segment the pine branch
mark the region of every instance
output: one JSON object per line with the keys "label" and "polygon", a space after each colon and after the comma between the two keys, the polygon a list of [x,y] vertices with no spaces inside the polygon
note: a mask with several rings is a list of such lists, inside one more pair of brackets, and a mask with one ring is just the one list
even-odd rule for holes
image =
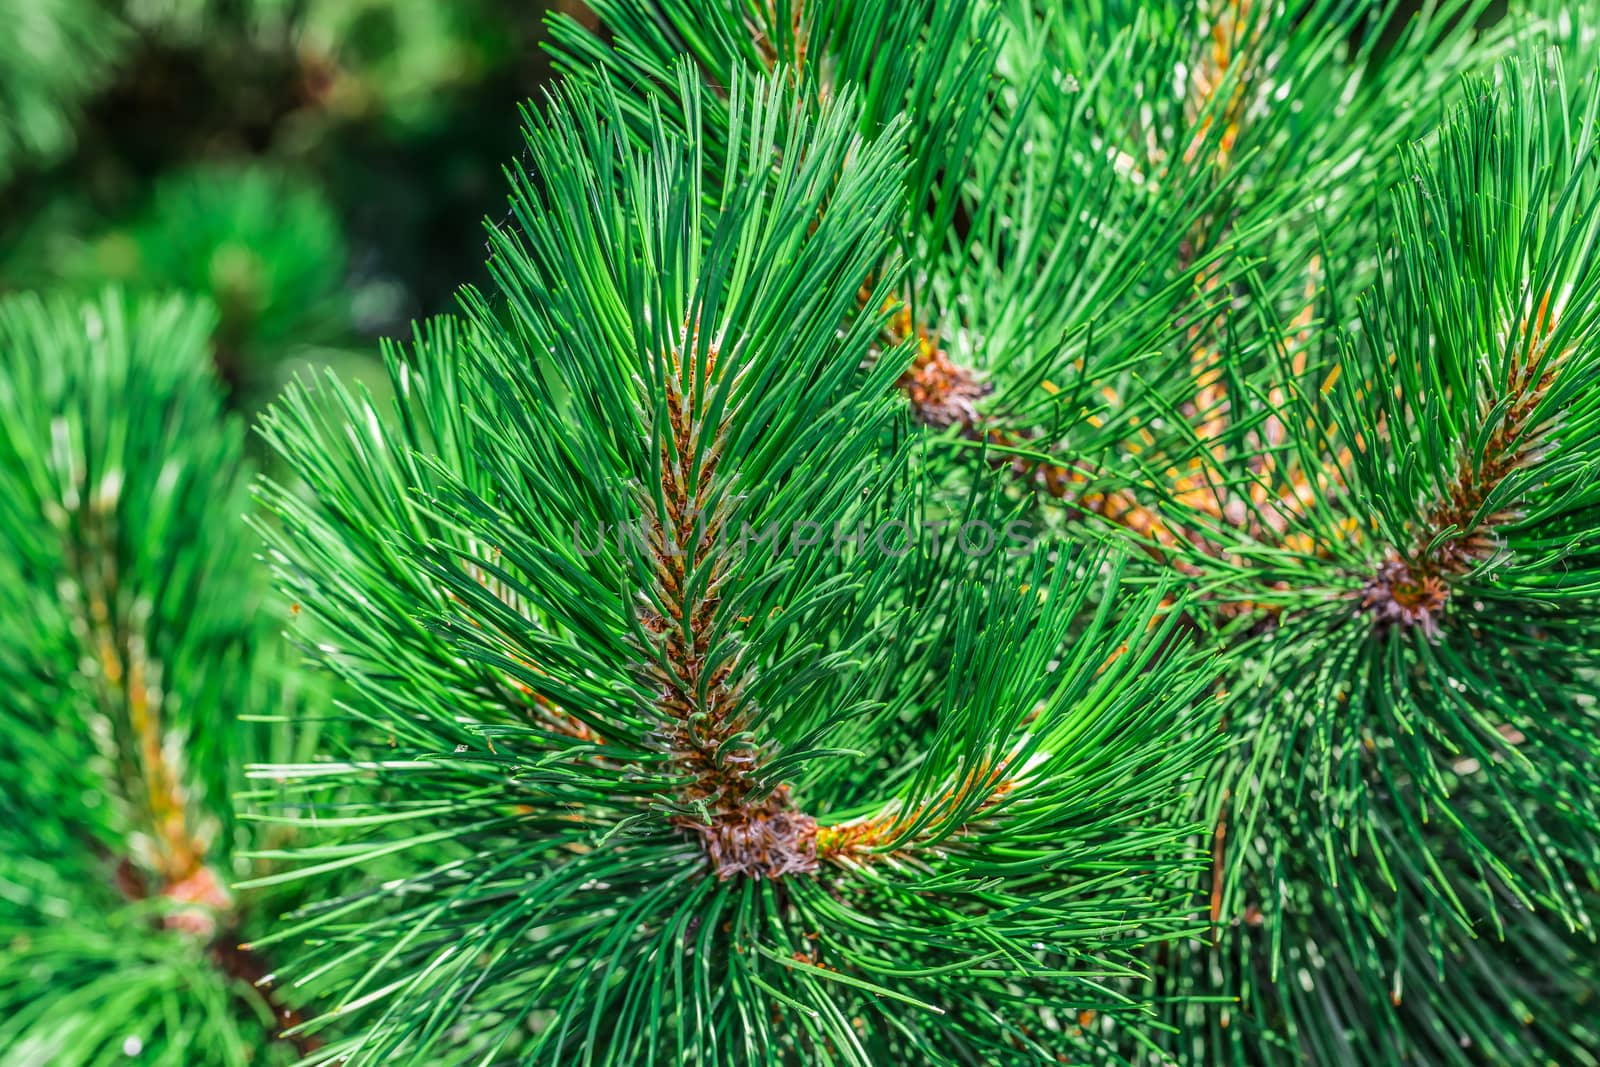
{"label": "pine branch", "polygon": [[1190,657],[1161,655],[1171,627],[1155,621],[1160,592],[1140,596],[1123,619],[1087,605],[1120,577],[1107,557],[964,551],[957,536],[927,544],[922,524],[1007,514],[990,488],[975,489],[955,514],[925,496],[909,447],[893,385],[916,356],[859,297],[868,279],[890,288],[904,184],[898,128],[867,141],[848,85],[816,110],[783,69],[754,85],[742,74],[706,89],[687,76],[644,133],[615,89],[573,80],[530,120],[527,164],[513,169],[513,222],[491,236],[498,307],[469,291],[465,324],[439,324],[392,364],[399,407],[390,421],[335,382],[292,392],[265,427],[311,492],[271,489],[275,562],[323,663],[348,681],[369,737],[346,758],[255,768],[312,798],[337,782],[348,796],[286,823],[319,839],[262,857],[290,865],[251,884],[264,887],[384,862],[401,868],[393,879],[310,904],[260,945],[306,945],[292,973],[326,999],[350,1037],[331,1037],[311,1062],[518,1060],[617,1063],[691,1058],[854,1063],[1071,1056],[1142,1024],[1135,945],[1192,927],[1181,891],[1188,826],[1167,820],[1167,803],[1205,757],[1210,739],[1192,730],[1198,672]]}
{"label": "pine branch", "polygon": [[0,937],[12,950],[0,964],[1,1059],[69,1065],[137,1055],[168,1063],[202,1048],[214,1063],[283,1062],[293,1042],[273,1051],[274,1015],[293,1010],[244,984],[252,975],[225,946],[237,932],[242,906],[229,889],[237,828],[228,799],[233,761],[257,748],[257,737],[234,717],[279,690],[256,622],[259,600],[247,575],[248,548],[232,526],[243,501],[242,429],[224,418],[209,359],[212,312],[184,301],[128,298],[112,292],[83,303],[16,295],[0,302],[0,348],[7,356],[0,382],[0,513],[0,607],[33,621],[0,659],[0,682],[10,695],[0,726],[0,759],[11,769],[0,846]]}
{"label": "pine branch", "polygon": [[[1580,1023],[1493,988],[1487,976],[1535,956],[1546,961],[1550,1002],[1581,996],[1591,980],[1580,961],[1592,951],[1590,862],[1600,811],[1593,789],[1592,716],[1585,704],[1594,604],[1585,536],[1592,505],[1573,479],[1592,451],[1582,376],[1593,347],[1585,294],[1594,287],[1594,86],[1572,95],[1559,74],[1528,63],[1506,65],[1495,81],[1474,79],[1436,138],[1405,151],[1406,180],[1393,191],[1391,250],[1327,374],[1289,375],[1282,393],[1258,390],[1245,417],[1284,426],[1301,468],[1330,470],[1283,528],[1234,532],[1193,504],[1169,497],[1172,512],[1230,551],[1221,558],[1196,545],[1184,557],[1220,600],[1267,599],[1275,624],[1230,632],[1241,654],[1227,686],[1252,697],[1231,702],[1229,731],[1240,738],[1211,787],[1227,814],[1227,856],[1213,887],[1214,915],[1224,928],[1259,917],[1265,933],[1225,936],[1214,963],[1193,963],[1256,1003],[1253,1042],[1273,1062],[1338,1055],[1353,1020],[1380,1011],[1382,1048],[1441,1062],[1478,1062],[1478,1050],[1589,1061],[1593,1039]],[[1425,996],[1401,993],[1406,970],[1428,972]],[[1226,1035],[1213,1033],[1206,1048],[1233,1047]]]}
{"label": "pine branch", "polygon": [[[999,62],[1045,74],[1013,79],[1020,118],[996,125],[991,151],[975,155],[960,256],[942,259],[937,245],[912,250],[918,273],[933,277],[934,310],[912,293],[883,341],[916,346],[911,372],[897,381],[919,419],[1000,457],[1032,484],[1132,532],[1156,560],[1185,574],[1211,606],[1204,623],[1241,619],[1232,637],[1241,663],[1272,657],[1229,678],[1229,688],[1265,699],[1231,701],[1223,723],[1243,741],[1214,778],[1204,810],[1229,813],[1214,820],[1213,924],[1253,914],[1280,938],[1290,919],[1260,902],[1244,903],[1241,872],[1267,870],[1298,847],[1327,858],[1312,877],[1337,885],[1351,882],[1339,800],[1323,816],[1272,826],[1268,810],[1306,803],[1301,777],[1356,807],[1356,826],[1378,826],[1390,792],[1429,810],[1448,801],[1430,749],[1454,731],[1433,727],[1417,740],[1346,736],[1337,722],[1309,721],[1285,677],[1309,676],[1320,708],[1375,703],[1389,730],[1412,730],[1462,672],[1424,682],[1396,663],[1367,675],[1366,634],[1348,624],[1364,591],[1349,578],[1380,537],[1363,514],[1359,451],[1372,432],[1327,439],[1346,388],[1367,379],[1337,356],[1321,321],[1340,321],[1338,295],[1373,277],[1363,246],[1376,234],[1371,198],[1393,166],[1384,154],[1350,152],[1426,122],[1403,85],[1440,87],[1468,55],[1490,56],[1500,41],[1472,42],[1468,6],[1417,23],[1380,65],[1372,51],[1385,10],[1377,5],[1319,5],[1306,17],[1242,8],[1222,10],[1196,61],[1169,59],[1133,25],[1118,43],[1128,60],[1096,72],[1072,71],[1086,105],[1027,95],[1050,76],[1065,89],[1062,60],[1026,51],[1050,33],[1024,33]],[[940,804],[870,811],[818,831],[824,862],[903,834],[899,812],[921,820]],[[1516,883],[1511,866],[1492,854],[1484,813],[1455,811],[1442,818],[1462,837],[1476,886]],[[1088,115],[1124,115],[1134,97],[1166,109],[1127,132],[1087,125]],[[1460,889],[1423,861],[1415,883],[1440,894],[1436,904],[1461,914]],[[1487,737],[1469,744],[1477,766],[1516,759]],[[1149,81],[1174,68],[1196,72],[1179,94]],[[1390,845],[1426,851],[1428,838],[1414,823]],[[1363,684],[1422,689],[1391,704]],[[1326,225],[1309,240],[1294,231],[1313,207]],[[945,788],[982,806],[987,789],[965,789],[959,776]],[[1377,873],[1416,860],[1380,850]],[[1537,832],[1519,816],[1520,839],[1537,854]],[[1113,253],[1101,251],[1098,224],[1121,240]],[[861,295],[862,310],[884,303],[877,284]],[[1289,117],[1310,107],[1318,120],[1296,128]],[[1092,190],[1057,207],[1054,190]],[[1576,757],[1559,732],[1553,740],[1563,762]],[[1091,181],[1063,180],[1086,160]],[[1078,123],[1101,135],[1100,143],[1072,135]],[[1467,691],[1491,690],[1509,679],[1482,679]],[[1266,965],[1273,975],[1282,942],[1274,941]],[[1354,54],[1344,45],[1371,18]],[[1096,32],[1107,20],[1097,11],[1084,19]],[[1275,1021],[1294,1039],[1294,1014]],[[1572,917],[1570,893],[1557,911]]]}

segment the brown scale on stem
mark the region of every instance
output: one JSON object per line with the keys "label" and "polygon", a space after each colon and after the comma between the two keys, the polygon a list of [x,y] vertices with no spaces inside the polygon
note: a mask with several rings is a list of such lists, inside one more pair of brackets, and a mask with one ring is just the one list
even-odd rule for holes
{"label": "brown scale on stem", "polygon": [[[129,784],[128,793],[140,793],[154,848],[151,864],[164,883],[161,895],[210,909],[225,909],[232,902],[220,880],[205,864],[206,836],[190,828],[187,797],[178,772],[167,758],[158,697],[147,683],[148,664],[141,639],[131,636],[118,645],[109,635],[109,626],[99,632],[101,676],[109,693],[124,711],[134,749],[130,755],[138,785]],[[197,911],[193,917],[175,916],[173,921],[186,926],[207,923],[206,913]],[[98,623],[104,612],[104,603],[92,597],[90,611]]]}
{"label": "brown scale on stem", "polygon": [[816,870],[815,820],[796,810],[787,786],[762,792],[758,776],[762,753],[741,737],[749,726],[751,711],[732,662],[710,663],[711,644],[727,572],[721,537],[724,511],[714,484],[728,422],[713,428],[705,427],[695,406],[717,383],[717,350],[700,344],[697,330],[687,331],[683,346],[666,362],[666,433],[660,434],[660,496],[646,495],[655,588],[642,598],[642,622],[655,641],[642,672],[657,694],[658,740],[685,781],[677,798],[686,813],[673,818],[674,824],[699,840],[717,877],[777,878]]}
{"label": "brown scale on stem", "polygon": [[981,418],[976,402],[992,393],[992,387],[978,378],[975,372],[954,362],[929,329],[914,318],[909,303],[894,296],[879,300],[870,279],[857,293],[858,310],[865,312],[877,303],[880,311],[890,316],[882,331],[881,348],[893,348],[915,337],[917,351],[911,363],[896,381],[896,387],[906,398],[912,414],[918,422],[937,430],[959,427],[964,435],[971,437],[978,435]]}
{"label": "brown scale on stem", "polygon": [[917,352],[910,365],[897,381],[896,386],[906,396],[913,414],[920,422],[937,431],[959,426],[967,433],[975,432],[979,422],[977,402],[992,393],[992,387],[978,379],[972,371],[955,363],[926,328],[914,323],[909,306],[902,304],[896,309],[886,332],[889,343],[897,344],[914,335],[917,341]]}
{"label": "brown scale on stem", "polygon": [[1380,625],[1396,624],[1406,628],[1419,626],[1430,638],[1438,634],[1438,620],[1449,600],[1449,587],[1439,575],[1413,569],[1406,561],[1395,556],[1383,561],[1361,590],[1361,604]]}
{"label": "brown scale on stem", "polygon": [[[866,820],[820,828],[814,817],[798,809],[786,784],[763,791],[757,777],[762,753],[738,738],[746,732],[751,712],[732,663],[709,665],[710,645],[726,574],[724,557],[718,553],[725,516],[713,484],[727,425],[717,427],[696,468],[697,434],[707,433],[692,408],[717,382],[716,348],[701,350],[696,329],[668,362],[666,409],[668,426],[660,445],[660,500],[646,496],[655,586],[641,606],[641,622],[656,643],[643,675],[657,690],[656,706],[663,722],[656,736],[687,780],[678,792],[681,805],[697,813],[676,816],[673,824],[698,839],[717,877],[779,878],[817,872],[820,861],[860,862],[907,826],[961,810],[976,792],[984,797],[962,828],[972,825],[1011,789],[1004,762],[980,766],[941,796],[908,812],[894,810]],[[901,382],[929,424],[976,426],[975,400],[988,392],[967,372],[954,368],[925,331],[917,330],[921,361]],[[897,308],[886,341],[900,343],[915,329],[908,310]],[[861,307],[871,307],[871,289],[862,288]],[[921,406],[911,389],[927,389]]]}
{"label": "brown scale on stem", "polygon": [[167,917],[166,924],[208,937],[215,929],[217,913],[225,913],[233,904],[222,880],[206,863],[211,831],[196,825],[181,770],[168,754],[180,751],[181,736],[172,736],[164,724],[158,664],[152,660],[138,620],[123,602],[111,538],[106,532],[114,518],[115,498],[96,493],[81,512],[82,533],[73,546],[72,563],[82,600],[87,636],[95,651],[95,686],[108,731],[102,736],[108,762],[118,770],[118,792],[140,830],[137,863],[159,880],[157,894],[188,906]]}
{"label": "brown scale on stem", "polygon": [[1514,358],[1506,376],[1503,394],[1491,398],[1491,408],[1510,400],[1479,456],[1464,449],[1455,472],[1438,497],[1423,509],[1409,549],[1391,551],[1360,591],[1361,606],[1381,626],[1418,627],[1431,638],[1438,632],[1439,620],[1450,599],[1451,583],[1492,559],[1501,549],[1496,529],[1520,518],[1515,505],[1484,516],[1479,513],[1492,493],[1517,470],[1531,462],[1546,442],[1542,427],[1533,423],[1534,415],[1558,371],[1560,358],[1546,359],[1547,340],[1553,325],[1546,293],[1531,323],[1525,320],[1520,332],[1525,339],[1520,358]]}

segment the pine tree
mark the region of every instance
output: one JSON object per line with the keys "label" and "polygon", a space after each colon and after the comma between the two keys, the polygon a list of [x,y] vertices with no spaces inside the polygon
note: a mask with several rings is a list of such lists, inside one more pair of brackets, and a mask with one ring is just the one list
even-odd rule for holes
{"label": "pine tree", "polygon": [[86,301],[6,297],[0,307],[0,603],[13,623],[0,658],[0,776],[0,1063],[64,1066],[112,1063],[290,1063],[312,1045],[271,1036],[296,1018],[294,1002],[254,985],[270,971],[261,957],[237,946],[241,938],[292,903],[292,896],[238,893],[229,886],[246,872],[245,849],[270,841],[242,822],[231,801],[245,760],[291,761],[316,735],[288,733],[283,718],[315,719],[322,686],[292,671],[258,610],[264,591],[241,520],[248,493],[241,424],[224,418],[207,348],[215,314],[203,305],[175,299],[132,299],[111,292]]}
{"label": "pine tree", "polygon": [[[293,386],[261,425],[287,471],[261,487],[269,562],[292,609],[288,629],[343,700],[337,729],[268,636],[236,535],[238,443],[202,373],[205,316],[179,304],[0,305],[5,604],[38,625],[0,659],[14,707],[0,737],[17,809],[0,834],[0,991],[0,1056],[96,1063],[115,1057],[122,1011],[160,1056],[307,1063],[1600,1064],[1596,663],[1600,317],[1600,40],[1586,16],[1540,0],[1493,19],[1485,4],[1442,0],[1411,16],[1384,0],[1094,4],[601,1],[606,36],[566,19],[554,31],[564,83],[526,113],[526,154],[509,168],[511,213],[489,228],[489,286],[386,351],[392,404],[328,376]],[[147,744],[156,693],[169,736]]]}

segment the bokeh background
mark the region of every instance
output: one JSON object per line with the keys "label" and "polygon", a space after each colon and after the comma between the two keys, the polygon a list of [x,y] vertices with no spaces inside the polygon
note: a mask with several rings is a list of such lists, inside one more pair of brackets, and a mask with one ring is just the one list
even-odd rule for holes
{"label": "bokeh background", "polygon": [[[596,25],[581,0],[0,0],[0,290],[95,290],[108,284],[202,293],[222,311],[213,351],[234,407],[249,417],[274,396],[289,376],[323,364],[381,389],[376,340],[409,335],[411,320],[452,309],[459,285],[484,282],[484,221],[505,215],[504,165],[521,151],[521,109],[553,74],[544,48],[549,18],[565,15]],[[1388,29],[1395,30],[1422,0],[1401,0]],[[1496,1],[1482,15],[1487,23],[1504,10]]]}
{"label": "bokeh background", "polygon": [[541,44],[552,13],[590,18],[577,0],[0,0],[0,289],[96,289],[108,283],[203,293],[222,310],[214,352],[234,406],[249,415],[271,398],[288,376],[318,363],[375,382],[377,338],[408,334],[410,320],[452,308],[456,287],[483,279],[484,221],[506,211],[502,166],[520,151],[520,108],[552,73]]}

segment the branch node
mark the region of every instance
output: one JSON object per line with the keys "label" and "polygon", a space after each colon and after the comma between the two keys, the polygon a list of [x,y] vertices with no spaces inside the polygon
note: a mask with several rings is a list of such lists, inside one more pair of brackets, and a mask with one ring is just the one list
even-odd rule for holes
{"label": "branch node", "polygon": [[1419,627],[1430,640],[1439,634],[1439,619],[1449,599],[1449,587],[1441,577],[1423,570],[1397,557],[1391,557],[1383,562],[1363,587],[1361,593],[1362,608],[1372,613],[1379,626],[1399,625],[1406,628]]}

